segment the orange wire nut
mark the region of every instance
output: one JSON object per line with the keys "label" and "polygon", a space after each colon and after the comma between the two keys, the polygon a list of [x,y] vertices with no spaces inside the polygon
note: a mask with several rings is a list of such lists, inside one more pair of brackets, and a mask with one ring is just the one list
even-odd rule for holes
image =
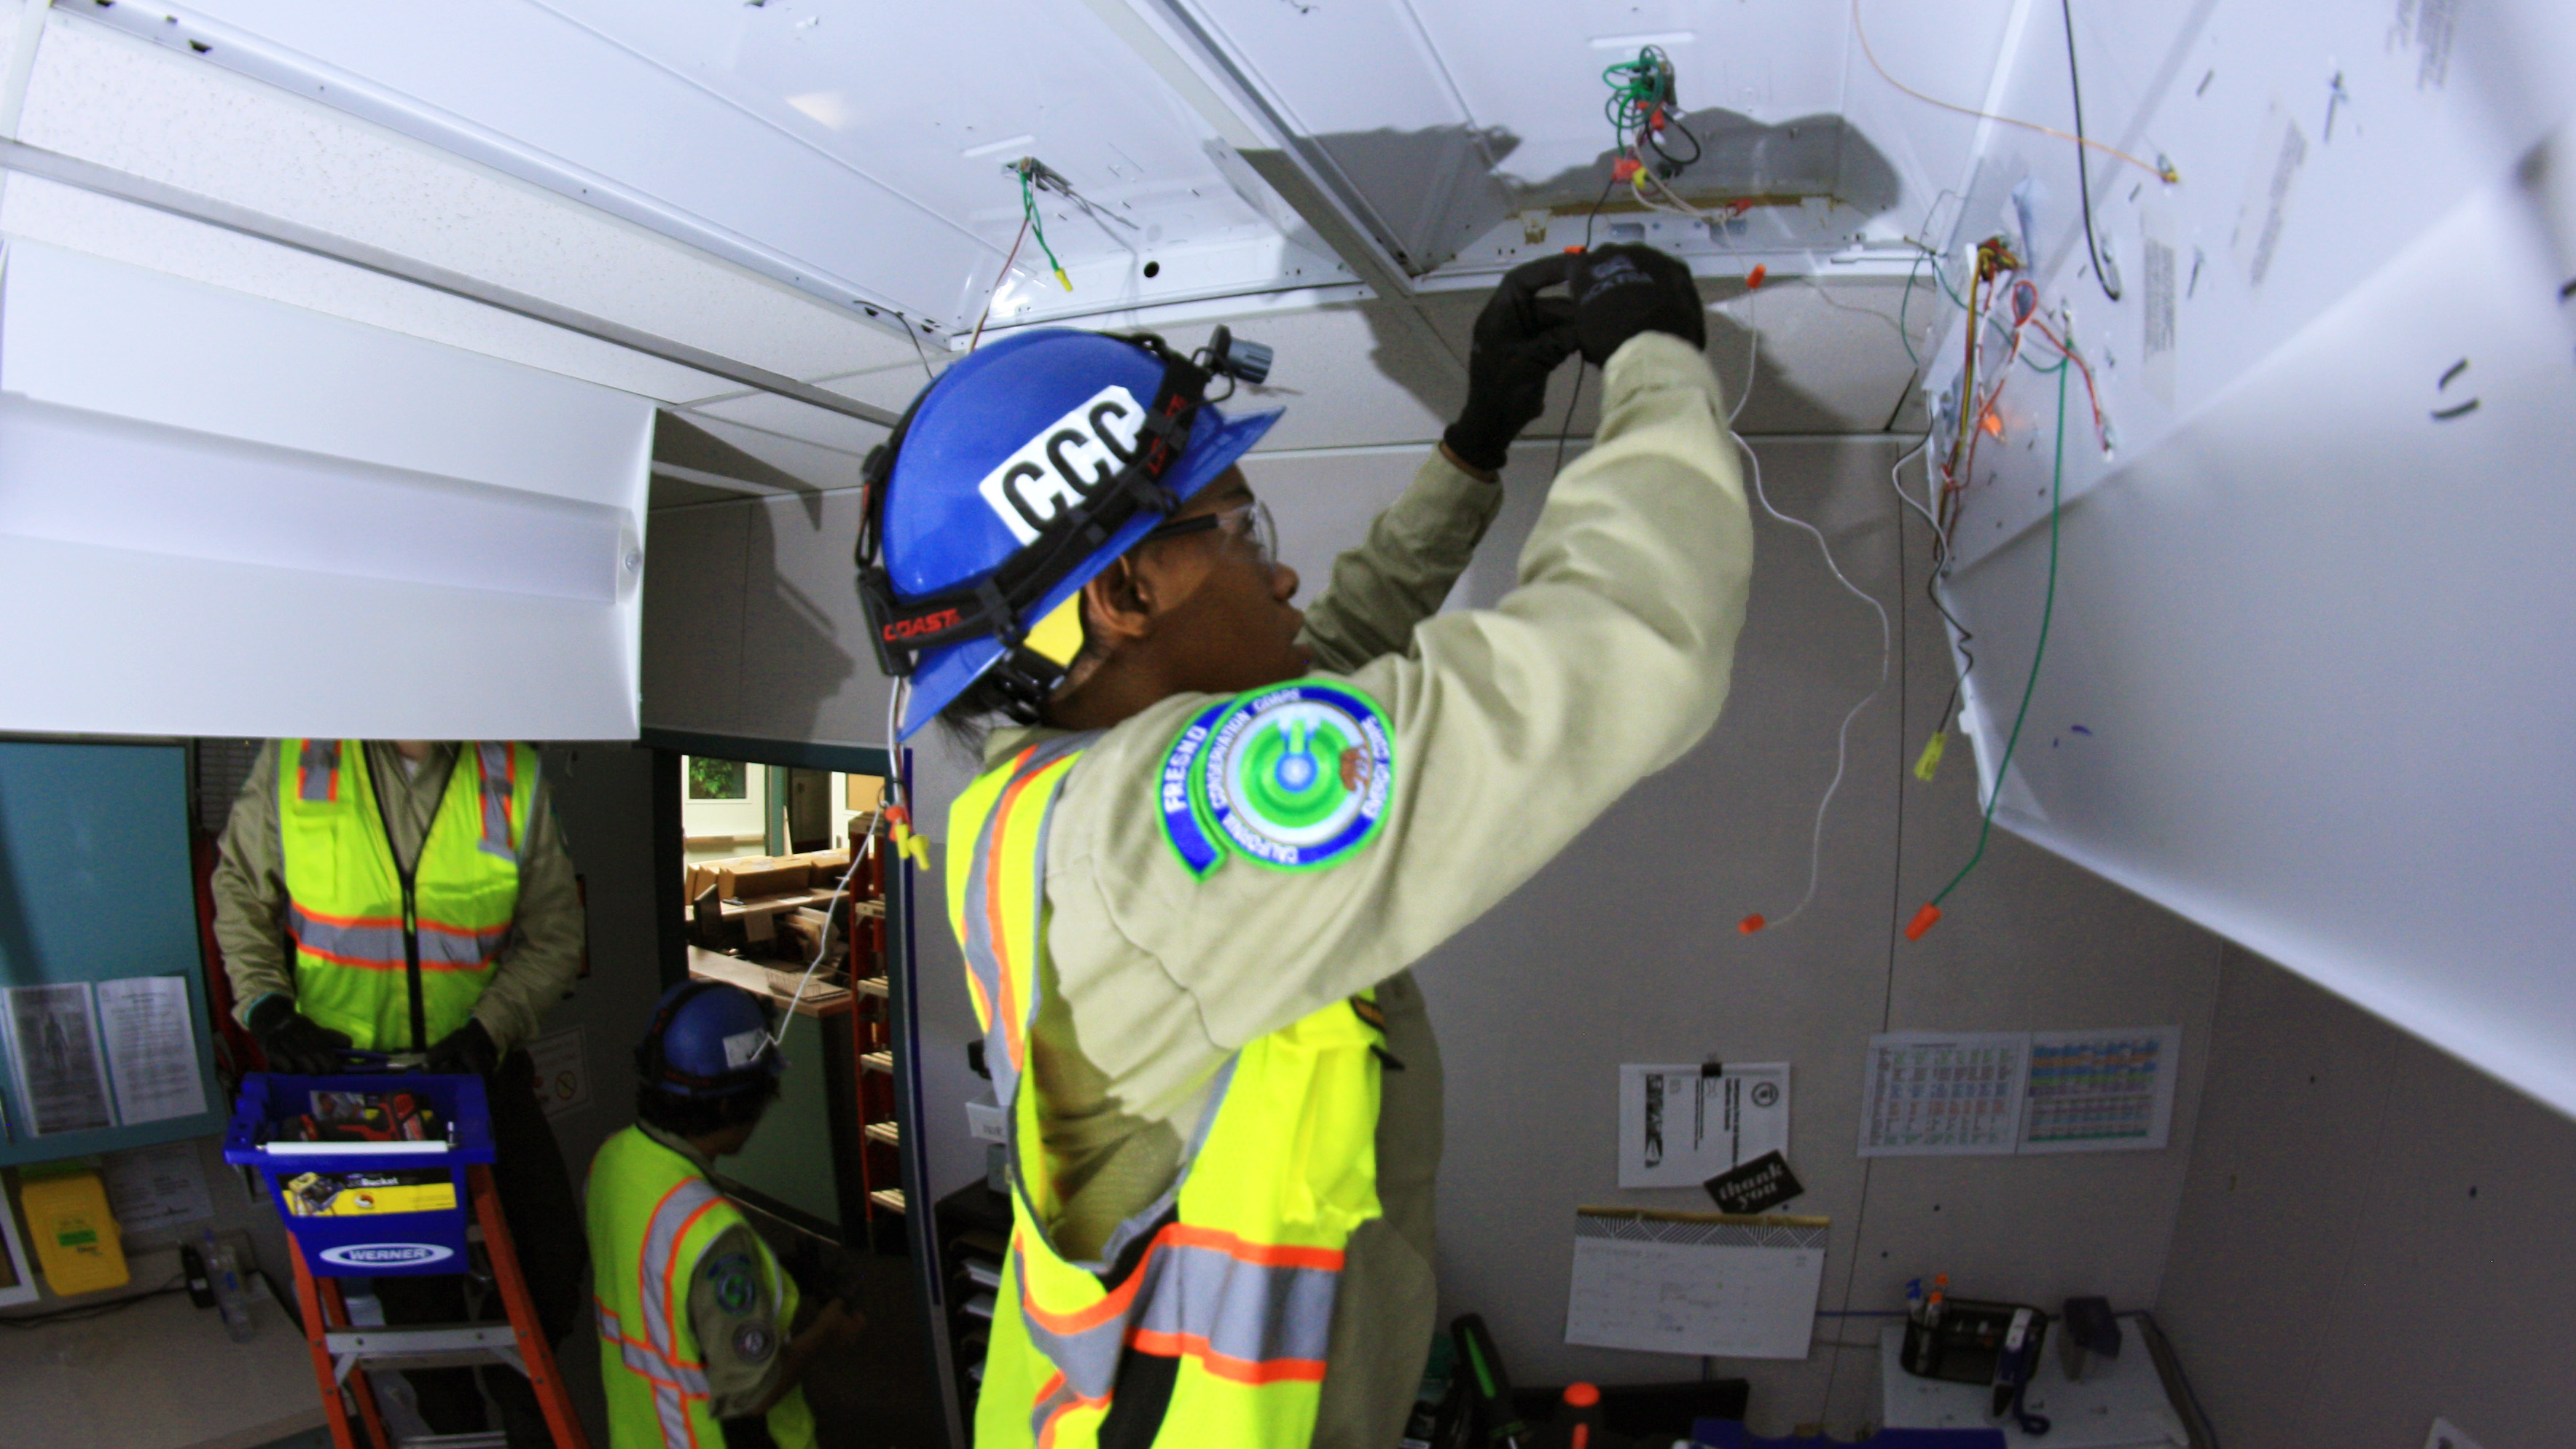
{"label": "orange wire nut", "polygon": [[1904,929],[1903,935],[1910,941],[1919,941],[1942,917],[1943,913],[1937,905],[1926,903]]}
{"label": "orange wire nut", "polygon": [[1758,912],[1746,915],[1739,923],[1739,932],[1748,935],[1754,934],[1765,928],[1767,922],[1765,916]]}
{"label": "orange wire nut", "polygon": [[1764,282],[1767,277],[1767,264],[1756,264],[1747,274],[1745,279],[1747,291],[1758,289]]}

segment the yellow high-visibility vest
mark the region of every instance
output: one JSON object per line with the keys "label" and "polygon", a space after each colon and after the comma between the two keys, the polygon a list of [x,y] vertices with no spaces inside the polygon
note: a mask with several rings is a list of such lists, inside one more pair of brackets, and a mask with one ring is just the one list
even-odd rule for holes
{"label": "yellow high-visibility vest", "polygon": [[998,1100],[1006,1109],[1015,1219],[976,1412],[976,1449],[1087,1449],[1108,1442],[1238,1449],[1304,1449],[1314,1433],[1345,1249],[1358,1225],[1380,1216],[1375,1155],[1381,1040],[1359,1000],[1325,1009],[1246,1045],[1217,1074],[1204,1119],[1169,1192],[1112,1231],[1096,1261],[1068,1260],[1049,1237],[1060,1204],[1042,1146],[1040,1093],[1026,1064],[1045,940],[1044,878],[1047,824],[1065,778],[1091,736],[1068,736],[1034,746],[977,779],[952,807],[947,904],[963,948]]}
{"label": "yellow high-visibility vest", "polygon": [[277,748],[280,833],[299,1013],[325,1027],[347,1033],[358,1050],[421,1051],[466,1024],[510,933],[518,894],[520,854],[529,835],[539,775],[539,755],[527,744],[479,742],[461,748],[408,878],[397,863],[360,741],[287,740]]}
{"label": "yellow high-visibility vest", "polygon": [[[719,1449],[727,1442],[720,1422],[711,1414],[703,1356],[687,1310],[691,1278],[700,1259],[727,1229],[747,1223],[743,1215],[687,1158],[631,1125],[604,1142],[594,1161],[586,1189],[588,1238],[595,1279],[601,1370],[614,1449]],[[801,1387],[793,1385],[765,1416],[772,1440],[781,1449],[814,1449],[815,1423]],[[796,1286],[754,1232],[754,1266],[777,1309],[771,1331],[783,1338],[799,1306]],[[784,1353],[783,1340],[769,1351]]]}

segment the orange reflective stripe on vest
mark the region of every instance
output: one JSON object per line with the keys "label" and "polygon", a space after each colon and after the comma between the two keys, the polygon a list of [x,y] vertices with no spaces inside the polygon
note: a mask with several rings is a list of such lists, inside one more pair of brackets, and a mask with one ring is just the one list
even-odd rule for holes
{"label": "orange reflective stripe on vest", "polygon": [[304,740],[281,743],[277,787],[281,851],[299,1011],[321,1025],[347,1033],[359,1050],[422,1050],[465,1024],[510,939],[519,884],[519,855],[525,847],[538,784],[538,756],[526,745],[489,741],[466,746],[439,781],[439,798],[412,861],[397,859],[363,745],[356,741]]}
{"label": "orange reflective stripe on vest", "polygon": [[[1207,1084],[1207,1105],[1168,1190],[1109,1234],[1096,1261],[1073,1261],[1057,1251],[1048,1231],[1058,1198],[1044,1146],[1044,1105],[1029,1058],[1044,948],[1047,824],[1089,735],[1041,741],[972,784],[951,811],[950,901],[1005,1123],[1015,1222],[1004,1282],[1019,1311],[995,1315],[976,1429],[977,1449],[1092,1449],[1110,1421],[1158,1446],[1222,1444],[1249,1449],[1288,1449],[1309,1443],[1327,1363],[1333,1314],[1351,1229],[1380,1213],[1374,1189],[1377,1071],[1371,1029],[1341,1004],[1246,1045]],[[1171,1361],[1168,1371],[1139,1378],[1124,1373],[1138,1356]],[[1158,1389],[1115,1391],[1152,1378]]]}
{"label": "orange reflective stripe on vest", "polygon": [[[687,1312],[691,1281],[705,1255],[731,1230],[748,1226],[742,1210],[706,1179],[688,1158],[633,1125],[611,1136],[594,1159],[586,1192],[586,1225],[594,1270],[601,1371],[614,1449],[723,1449],[724,1423],[715,1417],[704,1351]],[[771,1438],[782,1449],[813,1449],[813,1420],[800,1389],[791,1387],[765,1415]],[[773,1327],[782,1334],[795,1318],[799,1300],[794,1284],[755,1236],[751,1266],[775,1305]]]}

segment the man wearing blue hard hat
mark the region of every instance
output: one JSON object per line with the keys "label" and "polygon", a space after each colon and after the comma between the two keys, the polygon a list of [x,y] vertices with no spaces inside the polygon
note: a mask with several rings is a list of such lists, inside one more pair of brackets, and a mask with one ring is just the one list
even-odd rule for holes
{"label": "man wearing blue hard hat", "polygon": [[[1698,741],[1722,705],[1750,577],[1751,531],[1696,290],[1681,263],[1639,246],[1528,263],[1507,276],[1474,329],[1466,406],[1435,454],[1304,614],[1238,461],[1277,415],[1224,415],[1211,403],[1268,368],[1222,330],[1193,357],[1150,339],[1038,330],[981,349],[928,386],[871,464],[859,579],[883,665],[909,685],[903,735],[934,719],[983,742],[984,771],[953,805],[945,886],[1009,1131],[1015,1229],[977,1406],[976,1445],[1386,1446],[1398,1438],[1434,1324],[1432,1184],[1440,1151],[1440,1060],[1409,965],[1504,897],[1638,781]],[[1548,374],[1576,350],[1605,373],[1595,445],[1557,479],[1521,558],[1520,586],[1493,609],[1434,615],[1499,507],[1506,448],[1543,407]]]}
{"label": "man wearing blue hard hat", "polygon": [[864,1325],[840,1295],[796,1329],[800,1293],[794,1275],[707,1176],[715,1158],[742,1151],[772,1100],[784,1065],[768,1008],[749,993],[724,983],[691,979],[664,993],[638,1052],[637,1121],[601,1145],[587,1187],[586,1226],[595,1273],[602,1374],[616,1449],[668,1449],[811,1449],[817,1439],[799,1380],[817,1355],[851,1340]]}

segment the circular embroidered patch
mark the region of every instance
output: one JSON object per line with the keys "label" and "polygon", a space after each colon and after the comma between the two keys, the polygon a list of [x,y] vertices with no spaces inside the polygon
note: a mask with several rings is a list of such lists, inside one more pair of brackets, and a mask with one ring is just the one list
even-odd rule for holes
{"label": "circular embroidered patch", "polygon": [[1393,784],[1392,730],[1375,703],[1352,689],[1310,682],[1288,685],[1242,697],[1217,720],[1190,762],[1192,803],[1225,846],[1268,867],[1307,871],[1333,865],[1368,844],[1382,822]]}
{"label": "circular embroidered patch", "polygon": [[758,1285],[750,1258],[746,1255],[730,1254],[710,1266],[709,1279],[717,1305],[730,1316],[741,1316],[749,1312],[759,1300]]}
{"label": "circular embroidered patch", "polygon": [[732,1336],[732,1347],[736,1356],[744,1362],[756,1364],[765,1361],[776,1346],[776,1337],[766,1325],[758,1323],[747,1323],[738,1328]]}

